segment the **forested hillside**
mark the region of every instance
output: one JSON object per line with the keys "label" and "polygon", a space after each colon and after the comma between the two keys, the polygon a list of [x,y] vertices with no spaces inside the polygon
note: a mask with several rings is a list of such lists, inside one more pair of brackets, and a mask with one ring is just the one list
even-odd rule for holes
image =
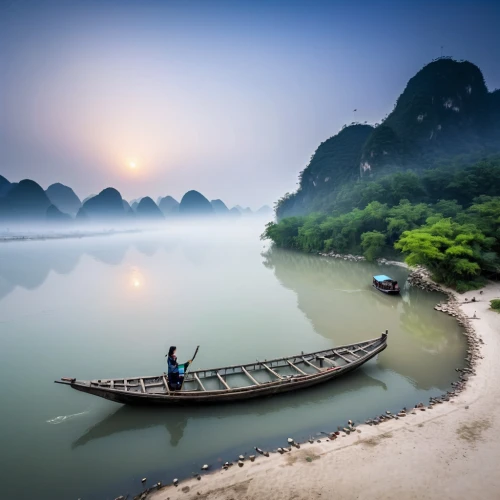
{"label": "forested hillside", "polygon": [[346,183],[374,178],[391,173],[411,170],[417,172],[435,167],[451,160],[462,163],[471,162],[500,151],[500,91],[489,93],[480,69],[470,62],[442,58],[427,65],[411,78],[403,92],[396,101],[393,111],[378,124],[374,126],[355,124],[345,127],[336,135],[320,145],[307,166],[299,175],[299,187],[296,193],[288,193],[276,203],[277,218],[335,209],[339,192]]}
{"label": "forested hillside", "polygon": [[391,113],[376,127],[357,124],[346,127],[338,134],[321,144],[300,176],[300,188],[293,194],[288,193],[275,204],[278,222],[268,224],[263,238],[271,239],[277,246],[310,252],[363,253],[369,261],[381,256],[405,257],[409,264],[426,264],[437,280],[463,291],[481,285],[486,277],[498,277],[500,273],[500,126],[500,91],[488,92],[481,70],[469,62],[441,59],[428,64],[410,80]]}

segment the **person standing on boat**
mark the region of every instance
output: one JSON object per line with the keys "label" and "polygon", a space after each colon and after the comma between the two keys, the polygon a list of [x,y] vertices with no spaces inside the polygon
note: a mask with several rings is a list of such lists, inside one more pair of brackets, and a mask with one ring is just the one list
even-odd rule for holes
{"label": "person standing on boat", "polygon": [[187,369],[191,362],[191,360],[183,364],[178,364],[176,354],[176,346],[171,346],[168,353],[168,380],[170,387],[174,390],[179,390],[182,386],[184,375]]}

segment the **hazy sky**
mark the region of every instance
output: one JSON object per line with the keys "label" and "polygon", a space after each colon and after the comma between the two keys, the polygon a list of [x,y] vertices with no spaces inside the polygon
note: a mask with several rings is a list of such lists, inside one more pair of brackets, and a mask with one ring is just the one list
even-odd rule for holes
{"label": "hazy sky", "polygon": [[112,185],[127,199],[170,194],[179,199],[188,189],[197,189],[208,197],[255,208],[274,201],[285,192],[295,190],[298,172],[304,168],[317,146],[352,120],[376,122],[390,110],[410,77],[444,48],[444,54],[472,61],[482,69],[490,90],[500,86],[500,1],[335,1],[95,0],[0,0],[0,173],[13,181],[31,177],[45,187],[56,181],[72,186],[81,198]]}

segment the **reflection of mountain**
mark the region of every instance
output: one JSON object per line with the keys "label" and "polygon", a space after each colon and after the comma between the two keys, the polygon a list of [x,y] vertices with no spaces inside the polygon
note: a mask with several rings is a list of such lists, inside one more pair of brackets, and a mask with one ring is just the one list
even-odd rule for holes
{"label": "reflection of mountain", "polygon": [[[464,349],[463,338],[455,322],[449,318],[433,310],[433,306],[441,296],[412,288],[404,289],[401,297],[385,296],[371,287],[371,276],[380,271],[380,265],[367,263],[353,263],[341,260],[326,259],[273,248],[264,255],[264,265],[272,269],[282,285],[296,294],[299,307],[311,322],[318,333],[338,344],[350,343],[354,339],[371,337],[388,328],[390,335],[389,348],[377,358],[378,366],[392,370],[412,380],[417,387],[426,389],[435,386],[442,363],[449,364],[451,359],[460,359]],[[397,267],[384,267],[384,271],[403,284],[406,280],[407,270]]]}
{"label": "reflection of mountain", "polygon": [[51,271],[61,274],[68,274],[72,272],[78,263],[81,256],[85,254],[104,264],[111,265],[118,265],[122,263],[129,249],[134,246],[141,254],[151,257],[161,248],[168,253],[180,248],[186,257],[192,264],[199,266],[206,262],[208,249],[201,252],[198,240],[187,240],[182,241],[174,238],[166,240],[152,238],[136,237],[125,238],[118,236],[105,236],[96,238],[84,238],[78,241],[60,241],[56,240],[31,243],[13,243],[3,244],[0,248],[0,300],[14,290],[16,286],[27,289],[34,289],[42,285]]}
{"label": "reflection of mountain", "polygon": [[7,295],[16,285],[26,289],[35,289],[43,283],[51,270],[61,274],[66,274],[72,271],[78,262],[80,255],[80,251],[73,251],[67,248],[60,248],[54,247],[50,254],[44,252],[40,252],[35,248],[26,246],[23,248],[8,244],[2,247],[0,262],[0,297]]}
{"label": "reflection of mountain", "polygon": [[121,263],[129,245],[125,243],[112,242],[108,245],[102,245],[100,241],[82,240],[76,244],[65,242],[55,241],[36,243],[5,244],[1,247],[0,258],[0,299],[7,295],[17,286],[27,289],[34,289],[42,285],[51,271],[61,274],[68,274],[72,272],[78,263],[81,255],[86,254],[91,256],[97,260],[106,264],[116,265]]}
{"label": "reflection of mountain", "polygon": [[[367,367],[349,375],[333,384],[327,384],[294,394],[287,393],[266,399],[221,406],[185,409],[179,408],[166,409],[156,408],[143,408],[123,406],[115,412],[105,418],[89,429],[72,444],[73,449],[82,446],[96,439],[105,438],[113,434],[158,426],[164,426],[170,437],[170,445],[174,447],[178,445],[190,420],[202,426],[204,418],[217,417],[218,419],[233,418],[238,415],[250,415],[261,416],[281,412],[287,408],[305,407],[338,396],[343,393],[357,391],[367,387],[381,387],[384,391],[388,389],[385,383],[369,375],[373,371]],[[204,436],[204,448],[210,448],[210,436]],[[217,436],[212,437],[216,440]]]}
{"label": "reflection of mountain", "polygon": [[[282,285],[296,293],[299,307],[311,322],[318,333],[329,339],[334,338],[337,344],[351,343],[352,337],[353,317],[361,314],[372,318],[387,313],[398,306],[399,300],[394,297],[382,297],[394,300],[369,301],[365,298],[370,295],[376,295],[371,285],[371,276],[379,272],[379,268],[376,264],[364,263],[352,263],[348,261],[329,259],[322,259],[315,256],[272,248],[265,255],[264,265],[274,270],[276,276]],[[370,331],[362,327],[359,331],[360,338],[378,334],[389,327],[382,323],[378,329],[372,324]],[[406,271],[398,267],[391,275],[400,282],[406,281]],[[358,310],[361,305],[363,311]]]}

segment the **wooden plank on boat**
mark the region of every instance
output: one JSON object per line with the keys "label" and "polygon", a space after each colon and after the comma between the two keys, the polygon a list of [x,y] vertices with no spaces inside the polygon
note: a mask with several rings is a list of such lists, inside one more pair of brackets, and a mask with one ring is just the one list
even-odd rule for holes
{"label": "wooden plank on boat", "polygon": [[344,352],[345,351],[350,354],[356,357],[357,358],[359,358],[362,357],[356,354],[354,353],[356,352],[351,351],[346,348],[344,348]]}
{"label": "wooden plank on boat", "polygon": [[250,374],[243,366],[241,367],[244,374],[256,385],[260,385],[260,383],[254,378]]}
{"label": "wooden plank on boat", "polygon": [[217,376],[223,385],[229,390],[232,389],[229,386],[219,373],[220,372],[216,372]]}
{"label": "wooden plank on boat", "polygon": [[322,370],[306,359],[304,358],[306,357],[302,357],[302,359],[304,362],[318,371],[322,371]]}
{"label": "wooden plank on boat", "polygon": [[339,351],[333,350],[334,354],[345,360],[346,362],[351,363],[352,363],[352,360],[349,359],[344,356],[338,352]]}
{"label": "wooden plank on boat", "polygon": [[206,390],[201,381],[196,373],[194,373],[194,376],[196,381],[199,385],[203,391],[207,391]]}
{"label": "wooden plank on boat", "polygon": [[378,338],[377,341],[369,343],[369,344],[363,347],[359,346],[355,346],[357,347],[351,351],[354,353],[361,351],[367,354],[369,354],[373,351],[369,350],[368,349],[380,342]]}
{"label": "wooden plank on boat", "polygon": [[140,379],[140,383],[142,390],[143,393],[146,393],[146,390],[144,382],[142,378]]}
{"label": "wooden plank on boat", "polygon": [[307,375],[307,373],[306,373],[299,368],[295,365],[289,361],[287,360],[286,360],[289,365],[294,369],[303,375]]}
{"label": "wooden plank on boat", "polygon": [[333,366],[337,367],[338,365],[336,363],[325,356],[323,356],[318,359],[321,359],[324,361],[327,361],[329,363]]}
{"label": "wooden plank on boat", "polygon": [[[380,339],[378,339],[373,342],[370,343],[362,348],[358,346],[358,349],[362,349],[366,351],[369,347],[371,347],[376,344],[379,343]],[[370,352],[372,351],[368,351],[366,352]]]}
{"label": "wooden plank on boat", "polygon": [[271,374],[275,375],[278,379],[282,380],[284,378],[278,374],[278,373],[273,370],[267,365],[264,363],[258,363],[260,364],[266,368]]}
{"label": "wooden plank on boat", "polygon": [[168,382],[165,376],[163,375],[162,377],[163,381],[167,394],[170,394],[170,390],[168,384]]}
{"label": "wooden plank on boat", "polygon": [[353,353],[360,351],[362,351],[367,354],[370,354],[368,353],[370,352],[365,349],[361,347],[356,347],[358,348],[354,350]]}

